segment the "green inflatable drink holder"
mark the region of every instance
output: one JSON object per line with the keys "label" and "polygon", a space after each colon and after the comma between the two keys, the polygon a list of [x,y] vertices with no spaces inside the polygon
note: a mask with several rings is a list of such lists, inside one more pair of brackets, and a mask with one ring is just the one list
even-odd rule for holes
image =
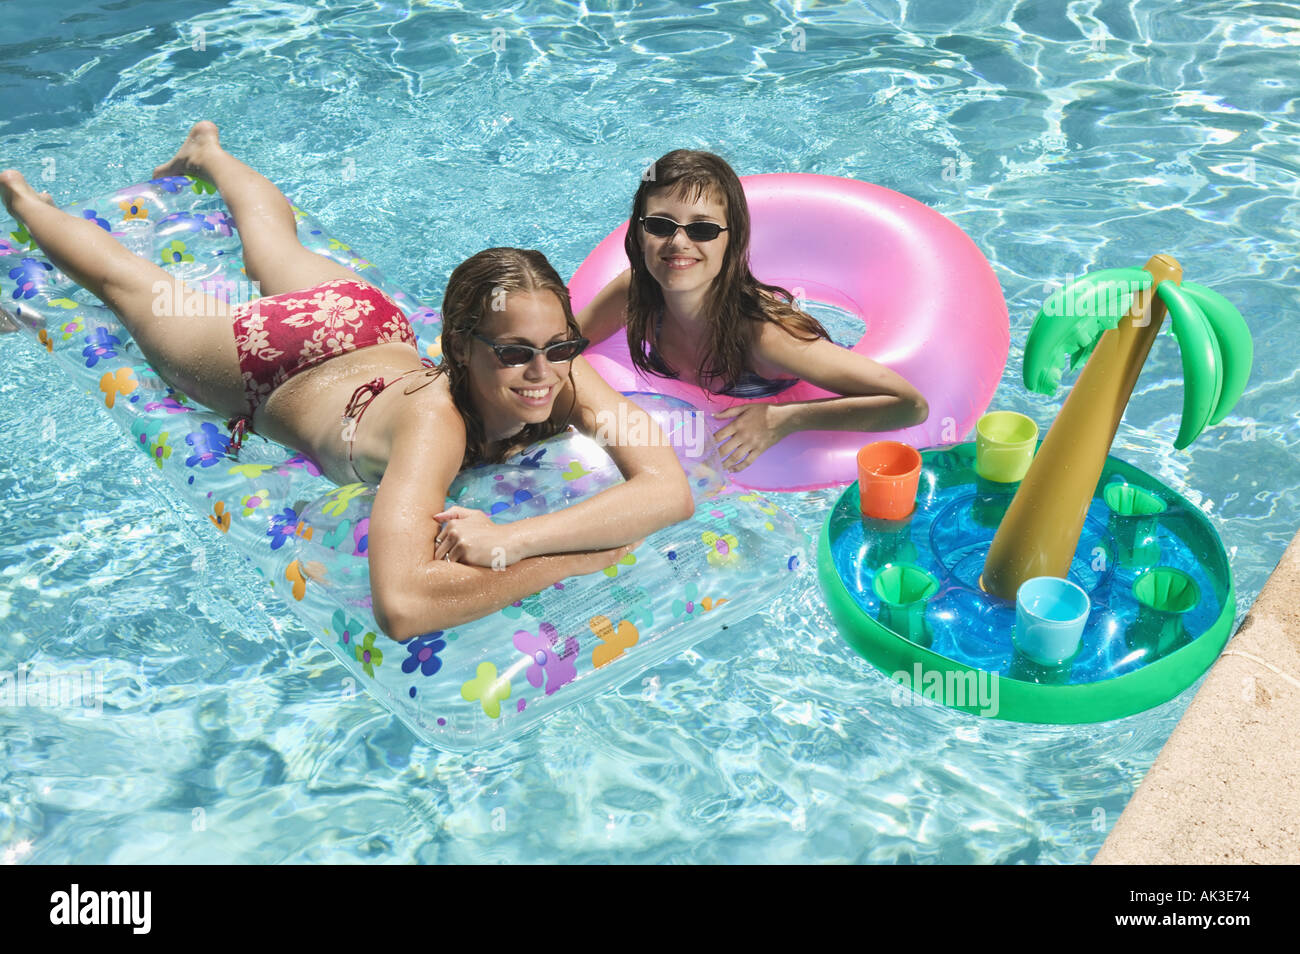
{"label": "green inflatable drink holder", "polygon": [[[827,517],[819,543],[819,575],[829,608],[845,640],[862,656],[893,679],[920,692],[932,684],[967,685],[996,680],[996,709],[968,696],[937,699],[964,712],[1012,721],[1066,724],[1106,721],[1138,713],[1171,699],[1193,684],[1217,658],[1230,634],[1235,615],[1235,592],[1226,553],[1213,526],[1200,509],[1150,475],[1113,456],[1106,459],[1067,578],[1087,592],[1092,605],[1078,655],[1057,667],[1034,664],[1013,648],[1016,604],[984,593],[977,583],[996,527],[985,525],[987,490],[975,473],[975,444],[971,442],[924,451],[916,508],[904,521],[866,521],[859,511],[856,484],[846,489]],[[1112,518],[1128,504],[1131,511],[1117,516],[1154,520],[1150,543],[1160,555],[1159,567],[1129,565],[1113,556],[1120,551]],[[890,563],[880,557],[904,553],[912,559]]]}

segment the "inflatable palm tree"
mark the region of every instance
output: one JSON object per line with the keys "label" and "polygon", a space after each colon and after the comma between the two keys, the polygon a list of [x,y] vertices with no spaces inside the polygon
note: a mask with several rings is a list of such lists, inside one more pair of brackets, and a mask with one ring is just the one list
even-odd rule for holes
{"label": "inflatable palm tree", "polygon": [[1085,276],[1050,297],[1034,320],[1025,348],[1023,375],[1027,389],[1051,396],[1060,382],[1065,357],[1071,370],[1088,361],[1043,441],[992,541],[980,582],[986,592],[1012,601],[1022,581],[1039,575],[1066,577],[1079,540],[1086,514],[1135,383],[1167,312],[1180,348],[1185,391],[1180,429],[1173,446],[1178,450],[1190,445],[1207,425],[1220,422],[1243,394],[1253,357],[1252,340],[1242,315],[1221,295],[1204,286],[1182,281],[1182,267],[1169,255],[1156,255],[1141,269],[1112,269]]}

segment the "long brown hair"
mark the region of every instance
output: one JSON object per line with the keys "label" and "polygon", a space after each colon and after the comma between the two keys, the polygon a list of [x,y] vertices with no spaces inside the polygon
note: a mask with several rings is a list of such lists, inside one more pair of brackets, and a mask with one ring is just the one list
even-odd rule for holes
{"label": "long brown hair", "polygon": [[462,466],[501,461],[531,444],[565,430],[576,404],[576,392],[570,363],[569,378],[571,401],[563,423],[548,421],[527,425],[516,435],[493,450],[486,438],[482,420],[472,403],[467,358],[473,334],[477,332],[483,317],[492,309],[501,307],[502,296],[518,292],[551,291],[560,302],[570,336],[576,338],[581,336],[572,308],[568,288],[543,254],[535,250],[497,247],[481,251],[457,266],[448,281],[442,306],[442,359],[437,372],[447,375],[451,396],[466,426],[466,447]]}
{"label": "long brown hair", "polygon": [[[666,189],[689,201],[715,193],[725,201],[728,243],[720,270],[705,299],[707,341],[696,373],[701,382],[722,382],[718,391],[730,390],[746,370],[752,371],[750,356],[759,322],[770,320],[801,341],[831,337],[816,319],[793,306],[794,297],[787,289],[757,281],[749,266],[750,216],[740,179],[726,161],[711,152],[675,149],[658,160],[646,172],[636,193],[624,244],[632,273],[627,306],[627,335],[631,361],[643,372],[669,377],[679,376],[659,355],[655,323],[665,304],[661,287],[646,267],[641,222],[650,190]],[[762,291],[774,296],[765,300]]]}

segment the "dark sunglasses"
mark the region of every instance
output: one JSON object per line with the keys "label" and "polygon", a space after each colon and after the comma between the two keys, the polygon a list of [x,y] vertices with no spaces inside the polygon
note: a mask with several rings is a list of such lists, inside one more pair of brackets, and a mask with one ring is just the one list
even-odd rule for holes
{"label": "dark sunglasses", "polygon": [[530,363],[536,355],[541,354],[552,364],[563,363],[571,361],[580,355],[590,343],[588,339],[581,337],[560,342],[541,348],[518,344],[498,344],[478,334],[472,337],[490,346],[504,367],[518,367]]}
{"label": "dark sunglasses", "polygon": [[658,216],[647,216],[639,220],[647,233],[660,238],[668,238],[674,235],[678,229],[684,230],[689,240],[697,242],[705,242],[715,240],[720,233],[729,229],[711,222],[695,222],[687,224],[680,224],[669,218]]}

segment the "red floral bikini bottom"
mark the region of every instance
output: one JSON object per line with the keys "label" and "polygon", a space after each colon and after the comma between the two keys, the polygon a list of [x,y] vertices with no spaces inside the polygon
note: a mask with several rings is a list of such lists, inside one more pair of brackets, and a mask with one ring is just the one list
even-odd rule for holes
{"label": "red floral bikini bottom", "polygon": [[381,343],[400,342],[417,349],[417,340],[407,318],[390,297],[366,281],[342,279],[323,283],[311,288],[264,297],[233,309],[234,335],[248,412],[230,421],[234,442],[233,451],[237,451],[256,411],[277,387],[297,374],[340,354]]}
{"label": "red floral bikini bottom", "polygon": [[308,289],[261,298],[234,309],[235,342],[251,416],[279,385],[306,369],[341,354],[380,343],[399,342],[417,347],[416,336],[402,311],[384,292],[366,282],[346,279],[327,282]]}

